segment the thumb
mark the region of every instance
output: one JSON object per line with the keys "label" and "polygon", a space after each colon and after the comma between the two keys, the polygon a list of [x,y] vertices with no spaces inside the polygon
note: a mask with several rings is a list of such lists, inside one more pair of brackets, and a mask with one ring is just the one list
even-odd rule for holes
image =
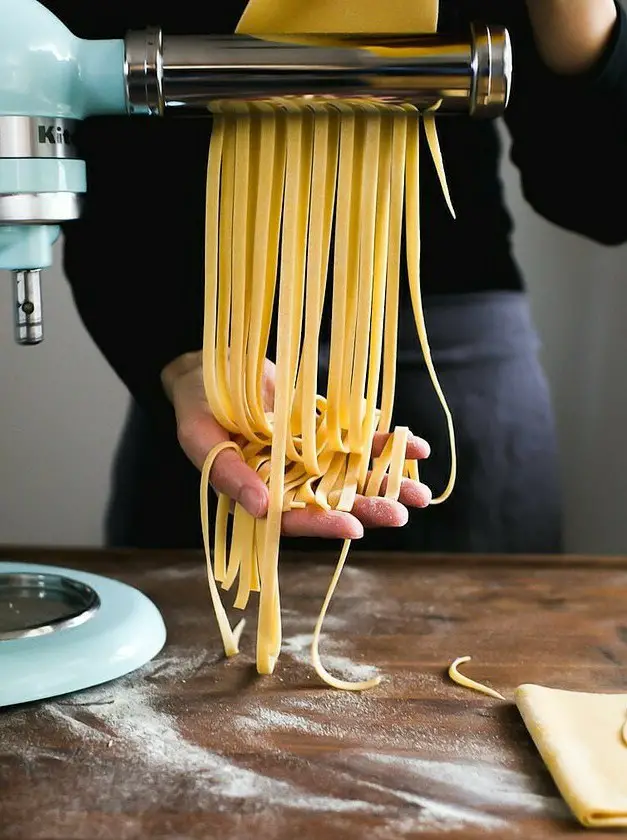
{"label": "thumb", "polygon": [[[180,386],[173,390],[173,405],[177,421],[177,432],[178,440],[183,450],[192,463],[201,471],[208,455],[215,446],[231,439],[227,431],[218,423],[210,412],[202,391],[193,383],[180,382]],[[233,449],[226,449],[216,457],[209,479],[216,492],[225,494],[238,503],[254,517],[264,516],[267,511],[268,501],[268,490],[254,470],[247,466]]]}

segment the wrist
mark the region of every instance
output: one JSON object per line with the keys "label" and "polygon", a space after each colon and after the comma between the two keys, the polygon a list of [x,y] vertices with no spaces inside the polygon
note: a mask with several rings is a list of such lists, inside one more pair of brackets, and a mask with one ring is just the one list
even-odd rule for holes
{"label": "wrist", "polygon": [[202,360],[202,351],[190,351],[177,357],[166,365],[161,372],[161,380],[163,388],[170,402],[172,402],[175,383],[183,376],[199,366]]}

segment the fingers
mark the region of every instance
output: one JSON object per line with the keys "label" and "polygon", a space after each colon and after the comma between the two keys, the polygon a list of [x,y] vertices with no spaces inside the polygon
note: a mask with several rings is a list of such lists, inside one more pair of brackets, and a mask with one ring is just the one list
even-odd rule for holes
{"label": "fingers", "polygon": [[[408,507],[424,508],[430,504],[432,491],[425,485],[405,478],[402,482],[398,501],[376,497],[357,496],[351,513],[336,511],[324,511],[314,507],[287,512],[283,518],[283,532],[290,536],[312,536],[335,539],[361,539],[365,528],[401,527],[408,522]],[[269,498],[268,488],[255,472],[242,461],[240,455],[232,449],[226,449],[216,457],[209,479],[215,490],[226,495],[243,506],[246,511],[256,518],[262,517],[267,513]],[[219,426],[211,415],[204,413],[193,421],[181,422],[179,426],[179,440],[183,449],[200,470],[208,453],[218,444],[229,439],[227,432]],[[380,493],[385,494],[387,482],[386,476],[381,485]]]}
{"label": "fingers", "polygon": [[[409,507],[424,508],[430,504],[432,497],[432,491],[427,485],[408,479],[403,479],[402,482],[398,501],[404,505]],[[380,490],[380,494],[385,494],[387,486],[387,475],[382,482]]]}
{"label": "fingers", "polygon": [[[307,536],[337,539],[360,539],[364,534],[364,528],[401,527],[408,522],[408,507],[424,508],[431,502],[431,492],[424,484],[406,479],[402,483],[398,501],[375,497],[357,496],[352,512],[324,511],[312,506],[305,509],[286,512],[282,520],[283,534],[290,536]],[[215,446],[230,439],[228,432],[220,426],[210,412],[205,398],[200,365],[196,359],[196,364],[176,379],[171,389],[171,397],[177,419],[178,439],[185,453],[198,469],[202,469],[208,454]],[[268,488],[255,472],[242,461],[239,454],[232,449],[226,449],[215,458],[209,479],[215,490],[230,497],[256,518],[263,517],[267,512],[269,499]],[[430,448],[427,442],[417,436],[409,435],[405,457],[409,459],[423,459],[429,456]],[[274,398],[274,364],[265,361],[263,400],[266,407],[271,408]],[[374,457],[380,454],[390,434],[378,433],[374,437],[372,452]],[[387,479],[383,480],[380,492],[385,493]]]}
{"label": "fingers", "polygon": [[[178,398],[173,401],[177,417],[177,431],[179,443],[187,456],[197,468],[201,470],[208,454],[217,445],[230,439],[226,430],[222,428],[208,411],[206,402],[199,398],[197,390],[193,388],[179,393]],[[210,482],[217,492],[224,493],[239,503],[253,516],[257,518],[266,515],[268,503],[268,490],[257,474],[243,462],[239,454],[232,449],[226,449],[216,457],[209,478]]]}
{"label": "fingers", "polygon": [[[430,490],[426,485],[404,478],[398,500],[386,499],[381,496],[366,497],[358,495],[355,500],[351,513],[360,521],[365,528],[402,527],[408,522],[409,514],[408,507],[426,508],[430,503],[432,495]],[[385,492],[387,481],[387,476],[382,483],[381,493]]]}
{"label": "fingers", "polygon": [[[307,508],[289,511],[283,515],[282,529],[285,536],[304,536],[334,539],[360,539],[364,534],[364,529],[392,527],[403,527],[408,521],[409,516],[408,507],[425,508],[430,504],[432,494],[429,488],[419,483],[404,478],[398,501],[384,498],[357,496],[351,512],[327,511],[311,506]],[[267,487],[259,478],[256,473],[244,464],[237,453],[232,450],[226,450],[216,457],[209,480],[217,492],[224,493],[239,503],[255,518],[263,517],[267,512],[269,496]],[[385,483],[381,489],[385,493]]]}
{"label": "fingers", "polygon": [[[328,538],[333,539],[360,539],[364,534],[365,529],[394,527],[398,528],[407,524],[409,516],[408,507],[424,508],[428,506],[431,500],[431,490],[421,483],[405,479],[402,483],[399,501],[384,498],[357,496],[351,512],[347,513],[333,510],[326,511],[312,506],[304,509],[292,510],[284,513],[282,522],[283,534],[287,536]],[[382,492],[386,489],[383,483]]]}
{"label": "fingers", "polygon": [[[242,505],[251,515],[257,518],[266,515],[268,503],[268,492],[265,485],[254,471],[243,462],[238,452],[231,449],[226,449],[218,454],[211,469],[209,480],[216,492],[225,494]],[[181,447],[197,468],[201,469],[209,452],[219,443],[229,440],[229,436],[210,415],[204,415],[193,422],[179,423],[178,436]]]}
{"label": "fingers", "polygon": [[[214,421],[210,414],[202,413],[197,416],[178,415],[177,420],[177,436],[180,445],[187,456],[197,468],[201,470],[208,454],[214,447],[220,443],[230,440],[228,433]],[[236,457],[241,464],[241,460],[233,450],[226,450],[216,458],[216,463],[228,453]],[[215,470],[215,465],[212,474]]]}
{"label": "fingers", "polygon": [[361,523],[365,528],[402,527],[408,522],[409,513],[406,507],[399,502],[378,497],[369,497],[357,496],[351,512]]}
{"label": "fingers", "polygon": [[326,511],[312,506],[307,508],[291,510],[284,513],[282,519],[282,532],[285,536],[298,537],[316,537],[328,539],[361,539],[364,534],[364,528],[360,521],[350,513],[338,511]]}
{"label": "fingers", "polygon": [[[421,460],[429,457],[431,449],[428,443],[420,437],[410,434],[408,438],[406,454],[406,458],[410,460]],[[377,432],[374,436],[372,448],[372,456],[376,457],[380,455],[390,435],[389,433],[381,433]]]}
{"label": "fingers", "polygon": [[217,456],[212,468],[209,478],[212,485],[217,492],[225,494],[238,503],[251,515],[258,519],[267,513],[269,497],[267,488],[256,473],[242,461],[238,453],[231,449],[226,449]]}

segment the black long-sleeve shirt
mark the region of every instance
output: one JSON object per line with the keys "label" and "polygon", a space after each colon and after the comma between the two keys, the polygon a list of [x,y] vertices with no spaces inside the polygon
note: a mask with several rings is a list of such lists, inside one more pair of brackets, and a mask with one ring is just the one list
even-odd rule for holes
{"label": "black long-sleeve shirt", "polygon": [[[92,337],[139,404],[158,415],[165,407],[159,377],[161,369],[176,356],[202,346],[203,254],[206,161],[211,121],[103,116],[84,121],[78,139],[87,163],[88,189],[83,219],[65,226],[65,269],[80,315]],[[592,70],[576,77],[558,77],[546,68],[536,52],[524,0],[441,0],[440,31],[461,30],[473,19],[506,25],[512,37],[514,56],[514,85],[505,120],[512,138],[511,157],[520,173],[523,194],[534,209],[553,223],[602,243],[613,244],[627,241],[627,213],[614,211],[627,193],[627,18],[621,8],[608,48]],[[462,117],[440,119],[440,139],[457,220],[449,216],[429,156],[422,154],[422,282],[425,295],[523,288],[523,280],[511,250],[512,222],[504,202],[499,173],[500,144],[494,122]],[[70,0],[45,0],[45,4],[78,36],[88,38],[123,37],[127,30],[155,24],[170,34],[233,32],[245,4],[238,0],[209,5],[189,0],[157,4],[148,0],[113,0],[91,5]]]}

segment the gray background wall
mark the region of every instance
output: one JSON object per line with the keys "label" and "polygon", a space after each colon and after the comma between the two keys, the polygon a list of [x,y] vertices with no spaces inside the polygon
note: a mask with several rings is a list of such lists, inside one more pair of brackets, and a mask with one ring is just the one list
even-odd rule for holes
{"label": "gray background wall", "polygon": [[[627,379],[625,372],[627,357],[627,247],[603,248],[555,228],[536,216],[521,199],[516,171],[505,160],[502,173],[517,226],[516,251],[527,276],[538,328],[543,342],[543,357],[553,392],[562,450],[562,476],[566,505],[567,549],[576,552],[627,553]],[[60,269],[60,252],[56,268],[45,274],[44,285],[47,338],[40,348],[19,348],[13,344],[9,274],[0,271],[0,542],[28,544],[98,545],[102,538],[101,524],[112,456],[127,402],[126,392],[89,339],[78,318]]]}

